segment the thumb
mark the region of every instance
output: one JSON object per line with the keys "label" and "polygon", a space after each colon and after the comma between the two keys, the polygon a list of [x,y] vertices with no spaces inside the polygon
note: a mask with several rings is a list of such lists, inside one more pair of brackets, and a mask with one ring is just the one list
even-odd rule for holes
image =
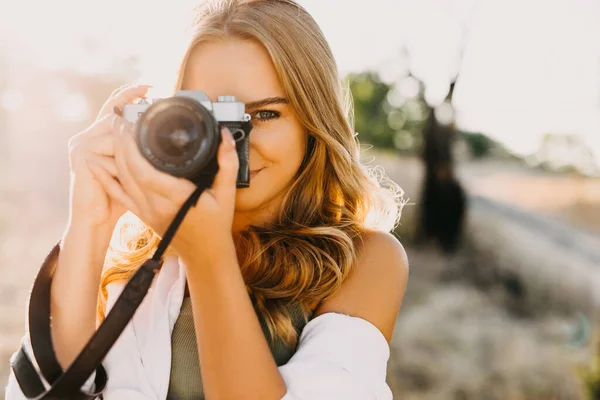
{"label": "thumb", "polygon": [[217,158],[219,169],[216,175],[212,186],[211,191],[218,201],[224,201],[234,198],[236,190],[236,184],[239,167],[239,160],[236,149],[236,145],[232,135],[228,128],[224,127],[221,131],[222,139],[218,152]]}

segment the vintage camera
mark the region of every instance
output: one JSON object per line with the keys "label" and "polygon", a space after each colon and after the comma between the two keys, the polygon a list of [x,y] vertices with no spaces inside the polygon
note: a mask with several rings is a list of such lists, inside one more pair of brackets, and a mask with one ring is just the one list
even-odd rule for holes
{"label": "vintage camera", "polygon": [[210,187],[218,170],[217,153],[221,138],[220,130],[224,126],[228,127],[236,141],[236,147],[240,163],[237,181],[237,188],[249,187],[249,135],[252,128],[249,115],[245,113],[245,105],[232,96],[219,96],[216,102],[211,102],[209,98],[202,90],[183,90],[177,92],[171,97],[154,100],[151,104],[145,99],[139,103],[125,105],[123,109],[123,117],[136,125],[136,142],[141,153],[155,168],[175,176],[185,178],[204,188]]}

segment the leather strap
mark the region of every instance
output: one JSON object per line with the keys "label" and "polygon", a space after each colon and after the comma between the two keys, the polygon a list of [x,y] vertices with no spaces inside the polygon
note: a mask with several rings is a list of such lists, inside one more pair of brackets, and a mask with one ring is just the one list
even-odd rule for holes
{"label": "leather strap", "polygon": [[[29,314],[29,334],[34,355],[42,375],[50,385],[58,382],[64,372],[56,358],[50,335],[50,291],[52,276],[56,267],[60,247],[57,243],[46,258],[36,278],[30,295]],[[85,379],[90,376],[92,372],[96,370],[95,384],[96,390],[92,393],[85,393],[78,390],[62,395],[54,388],[47,390],[25,350],[25,346],[23,342],[21,347],[11,364],[16,379],[24,395],[31,399],[62,399],[91,400],[96,399],[105,388],[107,381],[106,370],[100,365],[95,365]]]}
{"label": "leather strap", "polygon": [[[72,364],[65,372],[59,364],[53,347],[50,324],[50,291],[53,275],[56,268],[60,247],[58,243],[46,258],[36,278],[30,295],[29,312],[29,331],[34,357],[38,364],[41,374],[50,385],[50,389],[46,389],[32,362],[27,355],[23,345],[11,364],[16,380],[27,398],[37,400],[56,400],[60,399],[83,400],[93,400],[102,395],[107,383],[107,374],[101,363],[131,319],[147,293],[155,276],[160,270],[162,257],[189,209],[196,203],[205,188],[199,186],[186,201],[169,227],[152,258],[146,261],[130,279],[105,319]],[[95,391],[91,393],[82,392],[80,388],[95,370]]]}

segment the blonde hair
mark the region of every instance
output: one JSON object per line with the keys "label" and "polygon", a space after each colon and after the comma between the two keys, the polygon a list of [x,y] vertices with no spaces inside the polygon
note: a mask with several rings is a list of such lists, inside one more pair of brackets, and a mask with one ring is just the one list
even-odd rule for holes
{"label": "blonde hair", "polygon": [[[306,319],[310,308],[334,294],[349,275],[356,261],[361,235],[368,229],[390,231],[397,225],[403,203],[401,189],[387,178],[380,168],[370,169],[360,163],[360,148],[352,126],[352,103],[349,89],[343,90],[336,63],[328,44],[316,22],[301,6],[291,0],[207,0],[199,6],[191,30],[192,36],[180,66],[175,91],[181,87],[188,58],[194,47],[203,42],[233,38],[256,41],[264,46],[270,55],[286,96],[309,136],[305,158],[296,177],[285,194],[283,204],[275,221],[265,226],[253,226],[235,235],[236,245],[243,249],[240,265],[244,280],[259,312],[264,316],[272,340],[277,335],[288,345],[295,345],[297,338],[288,307],[293,301],[300,304]],[[102,278],[98,306],[98,319],[103,320],[107,294],[106,287],[109,283],[128,279],[143,262],[153,254],[160,239],[151,229],[140,224],[125,224],[115,231],[121,246],[110,246]]]}

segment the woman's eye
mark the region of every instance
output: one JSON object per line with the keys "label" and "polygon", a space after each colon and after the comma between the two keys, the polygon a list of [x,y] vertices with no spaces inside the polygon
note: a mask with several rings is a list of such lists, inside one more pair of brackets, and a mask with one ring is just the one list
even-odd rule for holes
{"label": "woman's eye", "polygon": [[274,119],[279,117],[280,115],[278,112],[269,110],[260,110],[254,113],[255,118],[259,120],[260,121],[266,121]]}

